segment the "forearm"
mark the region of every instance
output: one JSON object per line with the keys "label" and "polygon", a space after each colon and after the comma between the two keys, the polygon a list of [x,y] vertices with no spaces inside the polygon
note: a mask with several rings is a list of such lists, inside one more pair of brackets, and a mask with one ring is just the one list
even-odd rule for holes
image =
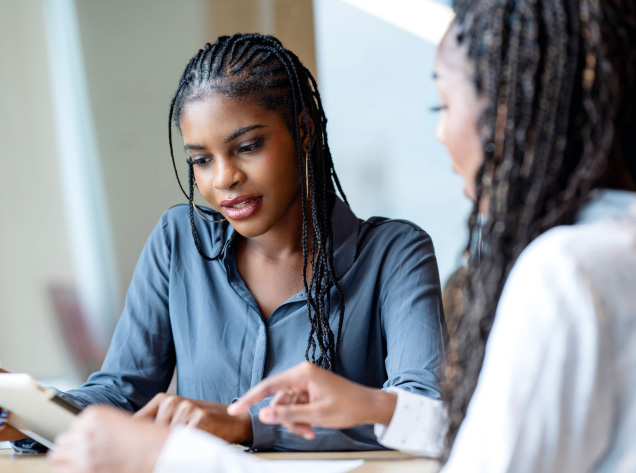
{"label": "forearm", "polygon": [[360,410],[356,424],[378,424],[388,426],[394,413],[397,401],[397,395],[393,393],[371,388],[364,388],[365,394],[364,398],[360,402]]}

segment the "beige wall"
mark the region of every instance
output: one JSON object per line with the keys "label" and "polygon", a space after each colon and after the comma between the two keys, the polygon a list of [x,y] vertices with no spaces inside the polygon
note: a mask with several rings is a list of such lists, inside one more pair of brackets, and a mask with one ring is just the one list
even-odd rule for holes
{"label": "beige wall", "polygon": [[167,132],[169,103],[184,66],[192,55],[208,37],[209,4],[206,0],[82,0],[76,2],[90,98],[96,132],[110,220],[112,227],[121,294],[125,294],[141,249],[162,213],[171,206],[184,200],[176,184],[168,151]]}
{"label": "beige wall", "polygon": [[313,10],[313,0],[212,0],[210,21],[211,29],[216,36],[233,34],[239,32],[243,33],[258,32],[265,34],[272,34],[282,41],[283,45],[294,52],[308,69],[316,76],[316,63]]}
{"label": "beige wall", "polygon": [[29,372],[37,377],[52,378],[63,376],[67,373],[70,359],[60,341],[61,336],[46,289],[49,284],[56,281],[70,282],[72,275],[60,181],[57,165],[56,146],[49,82],[42,0],[24,0],[20,1],[0,0],[0,156],[1,167],[0,178],[0,217],[2,221],[0,234],[0,361],[6,369]]}

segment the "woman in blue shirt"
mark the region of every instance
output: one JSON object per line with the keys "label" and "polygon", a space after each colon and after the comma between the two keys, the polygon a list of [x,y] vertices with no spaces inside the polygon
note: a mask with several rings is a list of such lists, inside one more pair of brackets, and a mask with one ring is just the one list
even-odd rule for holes
{"label": "woman in blue shirt", "polygon": [[[305,360],[370,387],[396,386],[434,398],[440,397],[439,368],[443,358],[443,322],[439,281],[432,242],[425,232],[408,222],[374,218],[361,222],[349,209],[337,179],[327,141],[326,120],[314,79],[297,57],[273,37],[252,34],[223,37],[198,52],[187,65],[171,104],[170,117],[183,136],[188,166],[188,178],[184,183],[178,175],[170,136],[170,148],[176,175],[189,204],[175,206],[163,215],[142,252],[104,366],[79,389],[67,392],[66,396],[81,406],[102,402],[136,412],[163,424],[193,424],[229,441],[244,443],[259,449],[298,450],[348,450],[380,448],[369,425],[340,431],[323,429],[311,443],[281,427],[263,424],[256,414],[268,399],[237,419],[226,414],[226,407],[265,377],[277,373]],[[167,389],[176,366],[179,397],[156,394]],[[213,208],[197,207],[194,196],[198,191]]]}

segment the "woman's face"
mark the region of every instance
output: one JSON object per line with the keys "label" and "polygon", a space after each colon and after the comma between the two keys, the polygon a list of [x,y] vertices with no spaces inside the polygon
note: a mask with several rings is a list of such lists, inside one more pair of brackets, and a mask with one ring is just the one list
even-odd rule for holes
{"label": "woman's face", "polygon": [[458,45],[456,38],[457,34],[456,25],[452,24],[443,39],[438,50],[434,68],[434,78],[439,94],[440,102],[439,106],[440,116],[436,131],[436,138],[446,146],[452,158],[454,171],[458,173],[465,181],[464,194],[472,200],[476,199],[475,185],[476,175],[483,160],[482,144],[478,132],[478,121],[484,106],[484,101],[478,97],[472,78],[472,72],[465,47]]}
{"label": "woman's face", "polygon": [[195,179],[200,192],[213,208],[220,212],[243,237],[258,237],[275,228],[284,228],[285,224],[294,227],[300,222],[301,208],[299,170],[294,141],[279,113],[263,109],[251,100],[240,98],[230,98],[217,94],[185,105],[180,124],[186,152],[192,159]]}

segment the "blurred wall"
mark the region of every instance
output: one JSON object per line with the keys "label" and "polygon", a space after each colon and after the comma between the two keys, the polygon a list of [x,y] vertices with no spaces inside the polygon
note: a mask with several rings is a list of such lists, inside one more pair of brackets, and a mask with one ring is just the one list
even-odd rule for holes
{"label": "blurred wall", "polygon": [[0,364],[9,369],[32,372],[36,377],[56,378],[64,375],[68,370],[70,360],[61,342],[62,336],[53,313],[47,290],[48,285],[56,281],[71,282],[72,276],[65,218],[56,155],[56,146],[46,53],[45,34],[42,0],[24,0],[20,1],[0,0],[0,158],[1,167],[0,178],[0,216],[2,220],[0,235]]}
{"label": "blurred wall", "polygon": [[169,104],[183,69],[191,56],[209,37],[209,2],[205,0],[108,0],[82,0],[76,2],[88,86],[97,138],[109,216],[112,228],[121,294],[125,295],[140,251],[163,211],[184,200],[178,188],[172,169],[168,148],[167,133]]}
{"label": "blurred wall", "polygon": [[[361,219],[376,215],[411,220],[428,232],[434,241],[442,284],[457,266],[459,255],[467,240],[466,223],[470,203],[463,193],[463,181],[452,170],[451,160],[445,148],[435,139],[434,132],[439,116],[429,111],[439,100],[432,76],[437,45],[357,8],[342,0],[316,0],[314,4],[317,55],[321,94],[328,121],[328,135],[336,170],[352,208]],[[407,2],[394,2],[391,6],[395,15],[399,7],[402,15],[412,14]],[[439,5],[448,5],[447,1],[436,0]]]}
{"label": "blurred wall", "polygon": [[265,34],[273,34],[279,38],[283,45],[295,53],[315,77],[316,73],[316,59],[314,29],[313,0],[214,0],[210,3],[211,9],[211,28],[216,36],[242,33],[259,32]]}

